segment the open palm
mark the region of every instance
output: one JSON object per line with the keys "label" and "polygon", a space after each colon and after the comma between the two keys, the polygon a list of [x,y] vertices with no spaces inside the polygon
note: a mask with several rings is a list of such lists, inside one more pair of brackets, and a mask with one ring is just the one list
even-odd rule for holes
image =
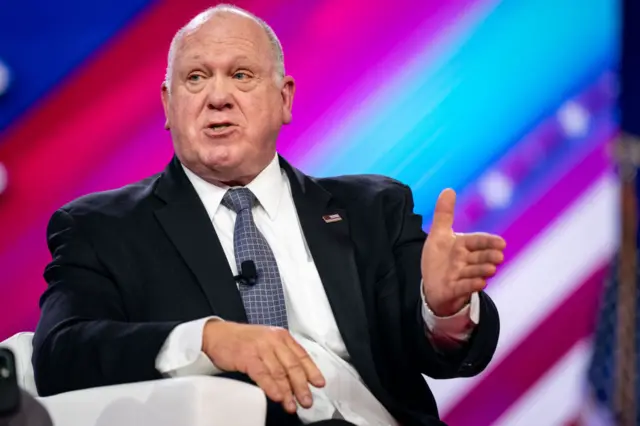
{"label": "open palm", "polygon": [[456,234],[453,229],[456,194],[452,189],[447,189],[442,192],[437,200],[430,232],[423,248],[421,264],[425,298],[430,309],[438,316],[448,316],[456,313],[468,302],[472,294],[485,288],[487,279],[495,274],[498,266],[504,259],[505,241],[500,236],[484,233]]}

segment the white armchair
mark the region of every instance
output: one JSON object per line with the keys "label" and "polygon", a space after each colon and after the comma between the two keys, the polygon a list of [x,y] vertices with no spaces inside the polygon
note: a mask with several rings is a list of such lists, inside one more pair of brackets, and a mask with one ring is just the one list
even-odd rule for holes
{"label": "white armchair", "polygon": [[31,365],[32,341],[33,333],[20,333],[1,343],[0,347],[10,348],[16,356],[18,380],[20,387],[38,399],[47,408],[55,426],[105,426],[109,425],[130,426],[215,426],[223,425],[246,426],[264,426],[266,415],[266,399],[264,393],[257,387],[245,383],[223,378],[197,376],[102,387],[65,393],[49,397],[38,397]]}

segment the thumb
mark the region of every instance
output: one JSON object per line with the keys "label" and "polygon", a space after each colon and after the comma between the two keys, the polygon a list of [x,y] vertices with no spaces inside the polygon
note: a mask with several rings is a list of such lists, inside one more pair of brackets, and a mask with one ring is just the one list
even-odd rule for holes
{"label": "thumb", "polygon": [[440,231],[451,232],[454,220],[454,214],[456,198],[456,194],[454,190],[449,187],[441,192],[437,200],[435,208],[430,232],[432,233]]}

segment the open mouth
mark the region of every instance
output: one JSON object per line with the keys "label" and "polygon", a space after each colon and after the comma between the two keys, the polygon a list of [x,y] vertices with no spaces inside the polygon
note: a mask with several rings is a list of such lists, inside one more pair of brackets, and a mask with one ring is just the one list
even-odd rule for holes
{"label": "open mouth", "polygon": [[208,126],[208,128],[214,131],[220,131],[228,128],[232,126],[234,126],[230,123],[220,123],[216,124],[212,124]]}
{"label": "open mouth", "polygon": [[216,123],[212,123],[208,125],[205,129],[206,133],[211,137],[221,137],[230,135],[236,129],[236,125],[230,122],[218,122]]}

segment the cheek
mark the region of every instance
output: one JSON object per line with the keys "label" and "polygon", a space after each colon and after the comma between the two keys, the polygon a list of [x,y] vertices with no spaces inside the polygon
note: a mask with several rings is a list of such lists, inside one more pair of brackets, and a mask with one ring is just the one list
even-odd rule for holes
{"label": "cheek", "polygon": [[199,100],[194,96],[178,96],[172,104],[172,110],[173,116],[177,118],[179,127],[188,127],[191,125],[195,124],[201,109]]}
{"label": "cheek", "polygon": [[254,119],[262,130],[271,129],[280,126],[282,118],[281,111],[281,104],[278,98],[274,98],[273,96],[264,96],[252,104],[253,119]]}
{"label": "cheek", "polygon": [[192,104],[188,102],[175,103],[174,114],[180,121],[181,126],[192,123],[193,115],[192,111],[194,109]]}
{"label": "cheek", "polygon": [[183,99],[177,99],[172,103],[171,110],[171,133],[175,146],[185,154],[188,152],[197,151],[198,141],[198,122],[199,113],[198,109],[194,107],[194,102]]}

